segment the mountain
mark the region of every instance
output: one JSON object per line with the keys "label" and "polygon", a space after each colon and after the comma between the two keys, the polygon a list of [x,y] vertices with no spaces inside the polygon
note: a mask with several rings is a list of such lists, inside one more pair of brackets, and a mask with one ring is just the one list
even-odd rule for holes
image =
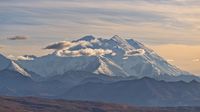
{"label": "mountain", "polygon": [[[197,80],[198,78],[169,64],[151,50],[147,48],[143,45],[133,40],[125,40],[117,36],[112,37],[114,38],[108,39],[95,38],[89,37],[85,37],[80,40],[76,40],[72,42],[65,42],[57,43],[49,48],[58,48],[51,54],[40,57],[32,57],[26,56],[26,58],[20,58],[20,60],[11,60],[0,54],[0,95],[13,96],[29,96],[47,98],[54,98],[72,100],[78,100],[95,101],[117,103],[124,104],[148,106],[200,106],[200,84]],[[156,70],[160,70],[160,72],[155,72]],[[83,40],[87,38],[87,41]],[[136,47],[132,47],[133,44]],[[150,64],[149,61],[153,61]],[[168,70],[172,70],[169,73]]]}
{"label": "mountain", "polygon": [[[0,55],[0,95],[19,96],[30,96],[49,97],[56,96],[62,94],[69,89],[80,84],[90,82],[103,82],[108,83],[120,80],[123,78],[119,77],[115,77],[115,78],[105,75],[98,75],[94,73],[90,72],[80,71],[69,71],[61,75],[58,75],[46,78],[41,78],[41,76],[38,76],[32,72],[27,71],[22,68],[18,65],[12,60],[9,59],[2,55]],[[39,80],[35,79],[39,77]]]}
{"label": "mountain", "polygon": [[[122,69],[120,68],[115,64],[111,61],[105,58],[106,57],[96,56],[89,56],[71,57],[63,57],[56,55],[48,55],[46,56],[37,58],[34,60],[21,60],[20,59],[19,64],[29,71],[33,72],[40,75],[44,77],[47,76],[61,75],[69,71],[86,71],[95,73],[99,73],[116,76],[123,74],[124,74]],[[50,65],[52,66],[49,66]]]}
{"label": "mountain", "polygon": [[116,35],[109,39],[97,38],[90,36],[86,36],[80,39],[72,41],[65,41],[54,43],[46,47],[46,49],[54,49],[55,51],[51,54],[44,56],[40,57],[36,57],[31,60],[17,60],[16,63],[23,67],[28,71],[39,75],[43,77],[50,77],[63,74],[69,71],[84,71],[93,73],[98,74],[112,76],[128,77],[130,76],[140,78],[144,77],[148,77],[153,78],[158,80],[173,81],[177,81],[181,80],[189,82],[194,79],[200,81],[199,77],[195,76],[172,65],[168,63],[168,62],[158,55],[152,50],[147,47],[141,43],[132,39],[125,39]]}
{"label": "mountain", "polygon": [[72,88],[75,86],[90,82],[96,82],[105,83],[109,83],[125,80],[131,80],[136,79],[135,77],[131,77],[125,78],[127,77],[122,77],[118,76],[120,77],[114,76],[116,77],[110,76],[109,76],[102,74],[98,75],[94,73],[83,71],[69,71],[64,74],[62,75],[57,75],[46,79],[46,80],[51,81],[57,81],[62,83],[66,86],[68,86]]}
{"label": "mountain", "polygon": [[[13,61],[2,55],[0,55],[0,95],[17,96],[36,96],[45,97],[59,94],[59,91],[62,92],[61,90],[65,89],[65,91],[67,87],[60,82],[52,81],[47,81],[37,82],[33,80],[32,75],[17,64]],[[57,92],[54,92],[55,91]]]}
{"label": "mountain", "polygon": [[32,86],[33,82],[29,73],[28,73],[22,68],[13,61],[0,54],[0,94],[3,95],[14,95],[14,96],[18,95],[22,95],[31,94],[31,90],[30,90]]}
{"label": "mountain", "polygon": [[76,101],[58,100],[54,100],[32,97],[7,97],[0,97],[0,111],[3,112],[199,112],[200,108],[198,107],[142,107],[123,105],[107,103],[96,102],[80,101]]}
{"label": "mountain", "polygon": [[30,73],[29,75],[26,71],[13,61],[0,54],[0,72],[3,71],[8,71],[17,72],[22,75],[26,77],[30,77]]}
{"label": "mountain", "polygon": [[61,96],[61,98],[72,100],[94,101],[103,102],[117,103],[122,104],[136,105],[143,106],[163,106],[167,107],[172,106],[199,106],[200,104],[200,83],[196,81],[192,81],[188,83],[182,81],[172,82],[158,81],[154,79],[148,78],[144,78],[140,79],[132,80],[127,80],[110,83],[92,82],[90,82],[74,87]]}

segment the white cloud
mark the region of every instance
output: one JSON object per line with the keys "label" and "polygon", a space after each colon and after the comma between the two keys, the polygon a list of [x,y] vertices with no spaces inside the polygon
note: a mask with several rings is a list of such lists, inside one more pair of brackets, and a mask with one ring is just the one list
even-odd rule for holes
{"label": "white cloud", "polygon": [[45,47],[45,49],[55,49],[56,50],[61,49],[75,45],[73,44],[75,43],[68,41],[61,41],[59,42],[53,43]]}
{"label": "white cloud", "polygon": [[12,60],[15,60],[16,58],[16,57],[12,55],[8,55],[7,57]]}
{"label": "white cloud", "polygon": [[35,60],[33,59],[37,57],[33,55],[28,55],[20,56],[8,55],[7,57],[12,60]]}
{"label": "white cloud", "polygon": [[76,57],[79,56],[102,56],[107,54],[111,54],[111,56],[114,52],[112,50],[106,49],[107,50],[101,49],[97,49],[85,48],[87,49],[73,50],[75,51],[65,50],[60,50],[56,52],[57,55],[62,56]]}
{"label": "white cloud", "polygon": [[200,62],[200,59],[194,59],[191,61],[196,62]]}
{"label": "white cloud", "polygon": [[176,60],[171,59],[167,59],[167,62],[174,62]]}
{"label": "white cloud", "polygon": [[62,41],[54,43],[51,44],[45,47],[44,49],[52,49],[57,50],[64,49],[68,49],[79,46],[82,48],[86,48],[90,46],[92,46],[92,44],[94,44],[98,42],[100,42],[96,39],[89,41],[80,40],[78,41]]}
{"label": "white cloud", "polygon": [[[181,39],[184,42],[191,43],[195,42],[196,43],[200,42],[199,36],[200,10],[200,0],[108,0],[104,1],[94,0],[87,0],[83,2],[79,0],[74,1],[64,0],[47,0],[43,1],[35,0],[19,0],[23,2],[7,1],[6,0],[1,2],[0,7],[0,18],[5,21],[0,22],[0,36],[10,35],[10,31],[15,34],[22,34],[26,33],[31,35],[31,37],[40,38],[39,36],[45,37],[47,40],[52,38],[47,38],[48,37],[78,37],[84,34],[92,34],[104,36],[112,36],[114,31],[121,35],[130,36],[136,36],[143,37],[152,41],[150,38],[155,38],[156,41],[166,39],[171,42],[180,42]],[[193,39],[196,41],[189,42]],[[190,36],[190,39],[185,38]],[[176,37],[176,40],[173,39]]]}
{"label": "white cloud", "polygon": [[134,50],[131,50],[127,52],[126,52],[125,56],[131,56],[144,55],[145,54],[145,50],[143,49],[138,49]]}
{"label": "white cloud", "polygon": [[19,56],[18,55],[17,60],[33,60],[35,59],[27,56]]}
{"label": "white cloud", "polygon": [[25,55],[23,56],[19,56],[18,55],[17,60],[35,60],[33,59],[37,58],[37,56],[31,55]]}
{"label": "white cloud", "polygon": [[76,42],[76,45],[79,45],[83,47],[91,46],[91,43],[87,41],[80,41]]}

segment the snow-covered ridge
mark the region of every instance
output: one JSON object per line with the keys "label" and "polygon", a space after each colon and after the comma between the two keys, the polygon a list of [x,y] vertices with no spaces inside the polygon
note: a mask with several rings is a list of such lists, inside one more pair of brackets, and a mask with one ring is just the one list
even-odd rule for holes
{"label": "snow-covered ridge", "polygon": [[31,77],[30,74],[29,74],[22,68],[12,60],[11,60],[0,54],[0,71],[4,70],[8,70],[17,72],[25,76],[30,77]]}
{"label": "snow-covered ridge", "polygon": [[99,74],[103,74],[111,76],[123,76],[121,77],[135,76],[139,78],[144,77],[150,77],[164,80],[169,77],[176,77],[182,75],[192,75],[189,73],[181,70],[174,66],[170,64],[152,50],[147,47],[141,43],[132,39],[127,40],[116,35],[109,39],[100,38],[96,38],[92,36],[86,36],[80,39],[72,41],[63,41],[50,44],[44,49],[54,49],[55,51],[51,54],[41,57],[37,57],[32,60],[18,60],[17,63],[21,66],[27,70],[35,73],[42,76],[47,77],[55,75],[61,75],[68,71],[74,70],[74,71],[78,70],[96,73]]}
{"label": "snow-covered ridge", "polygon": [[28,73],[18,65],[13,61],[11,61],[10,66],[9,64],[8,70],[19,72],[21,74],[28,77],[30,77],[32,76]]}

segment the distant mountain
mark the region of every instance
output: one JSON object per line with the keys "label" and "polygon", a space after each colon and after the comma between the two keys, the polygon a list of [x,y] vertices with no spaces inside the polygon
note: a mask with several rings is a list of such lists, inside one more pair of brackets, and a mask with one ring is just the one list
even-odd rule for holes
{"label": "distant mountain", "polygon": [[74,87],[70,90],[61,96],[63,97],[61,98],[68,99],[88,101],[92,101],[109,102],[116,103],[133,105],[148,106],[199,106],[200,104],[200,83],[196,81],[192,81],[188,83],[182,81],[172,82],[158,81],[154,79],[148,78],[141,78],[143,79],[134,80],[130,80],[120,81],[112,83],[99,83],[91,82],[87,83]]}
{"label": "distant mountain", "polygon": [[115,77],[109,76],[102,74],[103,75],[98,75],[94,73],[82,71],[70,71],[66,72],[66,73],[62,75],[58,75],[51,77],[45,80],[50,80],[59,81],[65,84],[66,85],[74,85],[72,86],[83,84],[89,82],[95,82],[108,83],[115,82],[123,80],[127,80],[136,79],[135,77],[123,78],[125,77]]}
{"label": "distant mountain", "polygon": [[[126,80],[126,78],[118,77],[112,77],[105,75],[98,75],[94,73],[90,72],[80,71],[69,71],[61,75],[51,76],[53,77],[44,78],[40,76],[37,76],[37,74],[25,70],[18,65],[12,60],[9,59],[2,55],[1,54],[0,60],[1,64],[0,68],[0,95],[19,96],[29,96],[50,97],[54,97],[64,93],[65,92],[69,89],[80,84],[86,83],[89,82],[101,82],[108,83],[120,80]],[[134,79],[134,76],[129,78]]]}
{"label": "distant mountain", "polygon": [[126,78],[122,77],[115,77],[104,75],[98,75],[90,72],[78,71],[69,71],[62,75],[57,75],[46,79],[42,81],[35,81],[30,77],[24,76],[18,72],[10,71],[0,71],[0,95],[17,96],[32,96],[48,98],[53,98],[73,100],[94,101],[107,102],[124,104],[146,106],[200,106],[200,83],[194,80],[190,82],[177,81],[175,82],[158,81],[154,79],[149,78],[135,79],[135,77],[130,77]]}
{"label": "distant mountain", "polygon": [[49,112],[199,112],[200,108],[200,107],[140,107],[123,105],[106,103],[93,102],[83,101],[74,101],[56,100],[52,100],[33,97],[28,97],[24,98],[20,97],[0,97],[0,111],[3,112]]}
{"label": "distant mountain", "polygon": [[31,82],[31,78],[30,78],[31,76],[23,69],[19,66],[13,61],[0,54],[0,94],[9,95],[17,93],[18,92],[13,89],[22,88],[26,85],[23,84]]}
{"label": "distant mountain", "polygon": [[44,77],[49,77],[57,75],[61,75],[69,71],[84,71],[98,74],[102,74],[110,76],[115,76],[126,77],[133,76],[138,78],[147,77],[153,78],[158,80],[173,81],[177,81],[181,80],[189,82],[194,79],[200,81],[199,77],[193,75],[187,72],[183,71],[176,67],[170,64],[152,50],[148,48],[139,42],[132,39],[125,39],[116,35],[109,39],[97,38],[90,36],[86,36],[80,39],[72,41],[66,41],[58,42],[54,44],[47,46],[46,49],[55,49],[54,53],[44,56],[40,57],[36,57],[30,60],[20,60],[16,61],[17,63],[28,71],[29,71]]}
{"label": "distant mountain", "polygon": [[37,82],[32,79],[32,74],[30,74],[25,70],[22,68],[12,60],[9,59],[2,55],[0,55],[0,95],[17,96],[48,96],[59,94],[59,92],[53,92],[56,90],[61,90],[66,88],[59,82],[51,81],[49,81]]}
{"label": "distant mountain", "polygon": [[17,95],[22,94],[20,95],[30,94],[27,88],[32,87],[29,85],[32,85],[33,81],[32,83],[31,77],[26,71],[19,66],[13,61],[9,59],[2,55],[0,55],[0,94],[5,95]]}
{"label": "distant mountain", "polygon": [[[12,60],[9,59],[2,55],[0,55],[0,95],[19,96],[32,96],[49,97],[56,96],[60,94],[62,94],[69,89],[75,86],[83,83],[92,82],[103,82],[108,83],[120,80],[123,78],[119,77],[111,77],[104,75],[98,75],[94,73],[81,71],[69,71],[61,75],[57,75],[52,77],[46,78],[41,77],[36,74],[32,72],[26,71],[26,70],[22,68]],[[134,79],[133,76],[132,79]],[[36,79],[38,78],[39,80]]]}
{"label": "distant mountain", "polygon": [[16,72],[24,76],[25,77],[30,77],[30,74],[29,74],[22,68],[12,60],[11,60],[4,56],[0,54],[0,72],[3,71],[9,71]]}

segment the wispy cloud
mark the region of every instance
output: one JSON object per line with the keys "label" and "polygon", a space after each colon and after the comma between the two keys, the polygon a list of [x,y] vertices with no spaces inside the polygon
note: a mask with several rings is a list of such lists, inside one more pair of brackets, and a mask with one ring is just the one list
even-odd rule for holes
{"label": "wispy cloud", "polygon": [[25,40],[29,38],[30,37],[24,36],[12,36],[14,37],[9,37],[6,39],[11,40]]}
{"label": "wispy cloud", "polygon": [[[200,20],[200,0],[108,0],[104,1],[94,0],[88,0],[84,1],[78,0],[74,1],[66,0],[42,0],[44,1],[36,0],[22,0],[18,1],[10,0],[8,1],[1,1],[0,8],[0,32],[2,36],[13,34],[29,34],[33,37],[40,39],[41,36],[46,38],[49,37],[79,37],[84,34],[93,34],[103,36],[110,36],[115,34],[116,32],[121,35],[137,37],[142,37],[148,40],[150,38],[155,38],[155,40],[160,40],[164,39],[168,41],[168,43],[175,43],[181,40],[187,40],[184,42],[191,43],[195,42],[189,40],[195,40],[197,44],[200,40],[198,36],[199,35],[200,25],[199,26]],[[175,42],[173,39],[176,37]]]}
{"label": "wispy cloud", "polygon": [[196,62],[200,62],[200,59],[194,59],[191,61]]}
{"label": "wispy cloud", "polygon": [[80,48],[78,47],[83,48],[85,48],[89,46],[93,46],[92,45],[91,43],[95,43],[99,41],[96,39],[95,40],[91,40],[90,42],[82,40],[76,41],[62,41],[54,43],[51,44],[45,47],[44,49],[52,49],[56,50],[65,49],[72,49],[77,47]]}
{"label": "wispy cloud", "polygon": [[174,60],[172,59],[167,59],[167,62],[174,62]]}
{"label": "wispy cloud", "polygon": [[112,50],[106,49],[107,50],[103,49],[98,49],[84,48],[86,49],[74,50],[73,51],[67,50],[63,50],[57,51],[57,54],[61,56],[78,57],[81,56],[100,56],[108,54],[112,55],[116,55],[115,54]]}
{"label": "wispy cloud", "polygon": [[58,42],[51,44],[44,48],[45,49],[56,49],[54,50],[62,49],[66,47],[69,47],[73,45],[73,43],[68,41],[60,41],[62,42]]}

